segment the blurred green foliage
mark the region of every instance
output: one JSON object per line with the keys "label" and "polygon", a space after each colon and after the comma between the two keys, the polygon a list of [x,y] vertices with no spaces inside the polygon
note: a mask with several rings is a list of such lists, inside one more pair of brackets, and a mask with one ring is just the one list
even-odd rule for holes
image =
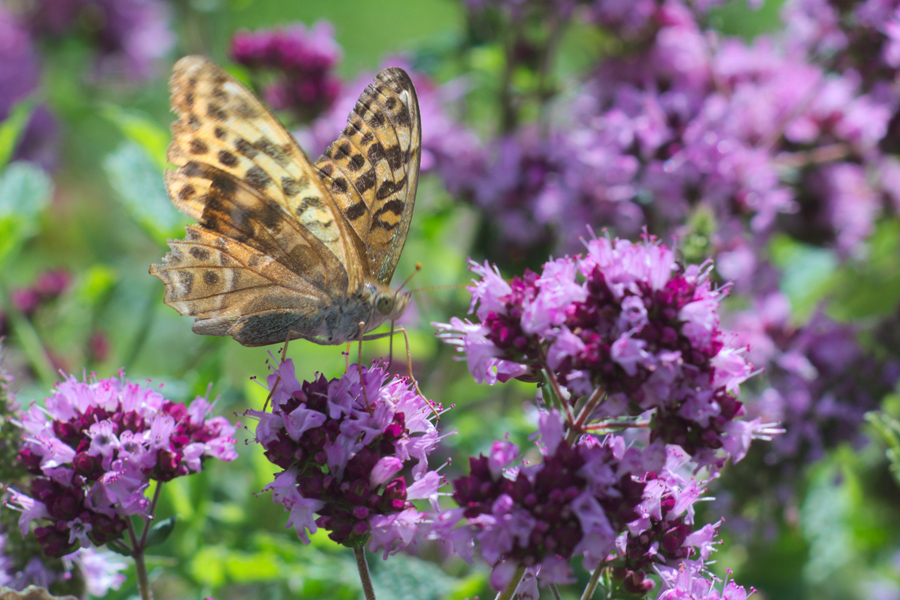
{"label": "blurred green foliage", "polygon": [[[49,53],[45,68],[45,99],[64,122],[61,152],[67,158],[54,183],[40,170],[25,163],[6,163],[37,98],[21,103],[0,127],[0,272],[0,295],[4,296],[48,268],[64,267],[75,276],[73,286],[50,311],[37,315],[33,326],[12,311],[16,335],[19,398],[24,402],[45,398],[59,366],[79,375],[85,369],[107,377],[124,366],[130,379],[163,383],[166,396],[181,402],[209,391],[218,398],[217,413],[236,419],[246,408],[262,408],[267,392],[254,378],[265,379],[271,349],[246,349],[230,340],[192,335],[189,320],[162,304],[163,285],[146,271],[166,253],[165,238],[180,237],[188,220],[172,208],[162,183],[170,117],[165,76],[139,88],[103,88],[83,82],[84,49],[70,39]],[[165,485],[158,515],[178,515],[174,528],[148,558],[158,598],[359,598],[360,591],[352,556],[319,532],[305,548],[285,525],[287,515],[260,491],[276,472],[256,445],[242,443],[252,437],[253,423],[246,423],[235,464],[210,464],[202,474]],[[464,57],[453,54],[465,35],[461,5],[449,0],[345,0],[330,3],[283,0],[180,0],[176,4],[180,54],[200,52],[224,62],[230,37],[236,30],[329,20],[346,55],[340,69],[346,77],[377,66],[386,55],[408,52],[441,80],[466,72],[471,80],[467,119],[487,129],[493,125],[496,84],[503,65],[502,47],[485,43]],[[534,396],[535,387],[517,382],[495,390],[474,383],[464,363],[453,361],[453,349],[436,341],[430,323],[466,314],[467,295],[459,289],[428,289],[467,284],[466,261],[480,226],[477,212],[454,201],[434,178],[421,181],[413,225],[396,274],[400,281],[423,263],[411,286],[422,288],[406,320],[414,369],[424,394],[454,408],[441,419],[442,429],[458,433],[446,439],[447,476],[467,470],[464,457],[478,454],[506,433],[521,441],[535,428],[530,413],[515,409]],[[860,453],[846,452],[819,466],[810,478],[808,495],[786,528],[760,548],[724,545],[718,562],[737,571],[740,582],[766,590],[761,599],[846,598],[865,561],[890,547],[881,517],[898,531],[897,514],[873,514],[870,493],[873,483],[860,476],[883,464],[883,448],[871,447]],[[773,260],[786,271],[784,289],[802,317],[808,317],[821,297],[831,296],[834,317],[848,321],[885,313],[900,303],[900,224],[881,222],[864,257],[841,265],[829,252],[780,237],[769,247]],[[486,568],[445,557],[437,546],[423,553],[431,562],[401,555],[383,563],[372,556],[376,589],[383,598],[457,599],[490,596]],[[774,27],[779,3],[766,3],[763,12],[749,12],[741,2],[717,11],[722,30],[750,37]],[[304,373],[338,374],[345,368],[344,348],[292,342],[288,354]],[[562,73],[579,70],[607,41],[577,26],[563,39],[557,65]],[[872,417],[888,446],[896,477],[899,450],[897,421]],[[363,362],[388,354],[388,339],[364,345]],[[104,357],[91,352],[88,340],[96,331],[105,334],[110,348]],[[395,371],[405,373],[405,347],[398,336],[393,348]],[[706,224],[686,245],[687,251],[702,256]],[[525,71],[516,74],[515,85],[527,90],[540,85]],[[109,599],[135,597],[133,578]],[[53,362],[48,362],[44,348],[52,348]]]}

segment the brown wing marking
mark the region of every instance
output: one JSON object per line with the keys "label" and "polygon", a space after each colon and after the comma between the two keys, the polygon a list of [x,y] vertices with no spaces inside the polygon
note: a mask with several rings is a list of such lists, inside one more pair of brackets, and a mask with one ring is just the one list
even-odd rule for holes
{"label": "brown wing marking", "polygon": [[185,213],[198,219],[204,209],[209,181],[196,179],[184,170],[187,165],[200,163],[212,166],[244,182],[275,202],[321,241],[344,266],[354,290],[365,274],[359,255],[360,243],[355,243],[352,231],[340,216],[340,210],[320,181],[318,174],[293,138],[270,111],[248,89],[211,61],[201,56],[187,56],[176,62],[170,84],[173,110],[179,117],[172,126],[173,138],[168,151],[168,160],[181,168],[166,174],[167,189],[174,204]]}
{"label": "brown wing marking", "polygon": [[[183,315],[195,317],[193,331],[208,335],[232,335],[246,346],[237,334],[245,330],[248,322],[259,322],[261,314],[272,324],[271,314],[278,312],[287,326],[269,334],[272,340],[264,343],[283,341],[289,331],[315,331],[321,318],[320,311],[329,302],[323,292],[276,261],[253,248],[197,226],[188,226],[185,240],[169,240],[170,251],[160,264],[151,265],[150,273],[163,281],[166,287],[164,302]],[[261,340],[259,334],[250,337],[251,327],[242,338]]]}
{"label": "brown wing marking", "polygon": [[253,248],[270,257],[332,298],[342,298],[347,295],[349,283],[347,271],[328,246],[321,241],[315,233],[297,222],[272,200],[247,184],[212,166],[198,162],[189,162],[178,171],[196,182],[203,182],[206,189],[202,202],[203,210],[196,218],[202,227]]}
{"label": "brown wing marking", "polygon": [[416,92],[407,72],[395,67],[382,70],[361,95],[342,134],[315,163],[324,182],[350,224],[365,244],[372,276],[382,283],[389,283],[406,240],[414,206],[420,165],[421,143],[421,122]]}

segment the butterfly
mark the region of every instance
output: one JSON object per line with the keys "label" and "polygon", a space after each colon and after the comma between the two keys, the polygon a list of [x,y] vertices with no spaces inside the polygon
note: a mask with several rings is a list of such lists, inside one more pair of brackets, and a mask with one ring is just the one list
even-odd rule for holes
{"label": "butterfly", "polygon": [[388,288],[407,237],[415,200],[421,156],[421,125],[417,95],[408,73],[397,67],[382,70],[360,96],[341,135],[313,165],[298,144],[268,108],[232,76],[204,56],[185,56],[175,64],[170,84],[173,112],[177,115],[167,159],[179,168],[165,172],[166,189],[174,206],[198,222],[187,227],[185,239],[168,241],[170,249],[160,264],[151,265],[150,273],[166,283],[164,302],[183,315],[194,317],[193,332],[204,335],[231,336],[244,346],[261,346],[301,338],[320,344],[339,344],[360,339],[389,319],[393,323],[407,309],[410,293]]}

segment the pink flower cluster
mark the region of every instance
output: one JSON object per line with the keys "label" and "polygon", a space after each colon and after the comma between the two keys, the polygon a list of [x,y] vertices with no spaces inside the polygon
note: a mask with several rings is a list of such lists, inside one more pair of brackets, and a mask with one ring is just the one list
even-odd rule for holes
{"label": "pink flower cluster", "polygon": [[230,53],[234,60],[255,70],[262,69],[270,70],[277,75],[276,81],[267,86],[264,93],[267,101],[277,110],[293,110],[301,112],[303,117],[310,118],[330,107],[339,94],[341,86],[333,70],[341,56],[341,48],[334,39],[334,30],[331,24],[323,21],[308,29],[302,24],[298,23],[284,29],[239,32],[232,40]]}
{"label": "pink flower cluster", "polygon": [[[573,444],[567,441],[558,411],[540,414],[541,463],[521,466],[518,446],[507,441],[496,441],[488,455],[470,459],[470,474],[453,480],[453,498],[460,507],[442,512],[432,532],[451,543],[454,550],[468,560],[475,546],[493,569],[491,583],[498,590],[507,586],[518,566],[525,566],[532,577],[525,577],[519,587],[520,597],[537,597],[537,580],[558,584],[573,582],[572,557],[581,556],[588,571],[604,566],[612,567],[615,578],[627,592],[644,595],[655,587],[649,575],[661,572],[675,573],[686,564],[694,565],[694,576],[700,575],[716,546],[717,525],[706,524],[695,529],[694,504],[704,495],[706,482],[684,476],[691,466],[690,458],[674,446],[626,444],[624,437],[611,435],[601,439],[585,435]],[[673,576],[665,594],[679,588],[678,576]]]}
{"label": "pink flower cluster", "polygon": [[[614,549],[616,539],[628,523],[639,518],[638,509],[646,483],[641,479],[645,471],[658,469],[661,464],[653,464],[652,454],[626,447],[623,438],[612,436],[601,442],[589,435],[574,445],[564,441],[561,417],[556,412],[541,414],[542,460],[541,464],[518,467],[512,464],[519,459],[519,448],[508,441],[496,441],[488,455],[470,459],[470,474],[453,481],[453,498],[461,508],[444,511],[438,529],[462,556],[471,557],[471,548],[477,543],[483,557],[494,569],[490,583],[497,589],[505,587],[519,564],[539,570],[543,580],[557,584],[572,581],[571,559],[583,555],[587,568],[593,569]],[[452,529],[462,521],[464,527]]]}
{"label": "pink flower cluster", "polygon": [[599,418],[638,416],[652,411],[651,439],[678,444],[703,464],[721,464],[723,460],[711,454],[722,447],[738,461],[744,454],[753,425],[736,421],[744,412],[736,397],[740,384],[752,374],[752,367],[719,327],[718,308],[726,290],[713,288],[708,276],[712,265],[680,267],[672,251],[649,236],[640,243],[596,237],[586,242],[587,253],[546,262],[540,274],[530,272],[507,283],[495,268],[473,264],[471,269],[482,278],[471,286],[472,307],[480,322],[474,323],[453,318],[450,324],[438,324],[444,338],[465,353],[472,374],[478,382],[494,383],[517,377],[534,380],[549,372],[569,392],[571,402],[594,393],[606,395],[593,416]]}
{"label": "pink flower cluster", "polygon": [[151,479],[161,482],[200,471],[204,460],[213,457],[228,461],[236,458],[233,435],[236,429],[223,417],[208,418],[212,407],[205,398],[197,398],[188,406],[168,400],[159,392],[125,380],[124,377],[81,382],[71,376],[60,384],[43,408],[34,405],[26,412],[22,424],[26,438],[18,457],[33,476],[28,494],[13,492],[12,501],[23,511],[19,523],[24,535],[32,521],[50,522],[35,529],[36,536],[48,555],[63,556],[82,546],[99,545],[117,539],[126,528],[126,519],[131,515],[146,516],[150,505],[144,494]]}
{"label": "pink flower cluster", "polygon": [[314,534],[319,527],[328,530],[331,539],[346,546],[357,547],[370,541],[370,550],[382,549],[386,555],[409,545],[423,517],[409,501],[427,497],[435,507],[440,477],[436,471],[429,470],[428,455],[436,446],[441,436],[430,419],[435,413],[433,407],[413,390],[404,379],[390,376],[380,365],[368,369],[354,364],[343,377],[328,380],[323,376],[301,383],[296,379],[292,360],[286,360],[269,378],[269,387],[272,391],[272,412],[251,410],[244,414],[259,420],[255,438],[265,449],[266,458],[283,470],[266,489],[273,491],[273,500],[291,512],[289,524],[295,528],[301,540],[308,543],[307,531]]}

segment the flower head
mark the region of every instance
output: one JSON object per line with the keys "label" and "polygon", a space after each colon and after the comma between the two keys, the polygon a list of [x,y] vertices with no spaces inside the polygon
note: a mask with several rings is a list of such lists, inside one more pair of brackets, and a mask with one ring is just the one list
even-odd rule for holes
{"label": "flower head", "polygon": [[121,378],[83,381],[70,377],[59,384],[44,408],[32,406],[22,419],[25,441],[19,453],[19,459],[33,476],[29,486],[29,495],[14,491],[12,501],[21,509],[20,527],[24,534],[31,520],[49,520],[49,524],[36,528],[35,533],[47,553],[52,556],[62,556],[81,546],[105,543],[118,537],[124,531],[128,515],[145,515],[150,502],[143,496],[151,478],[162,482],[201,470],[203,460],[213,457],[229,461],[236,458],[233,435],[236,429],[221,417],[208,418],[212,407],[204,398],[198,398],[189,406],[167,400],[159,392]]}
{"label": "flower head", "polygon": [[[645,471],[657,469],[652,453],[642,454],[634,448],[627,449],[621,438],[610,436],[601,442],[590,436],[573,445],[562,439],[562,425],[558,412],[542,414],[543,461],[539,464],[509,468],[519,448],[508,442],[496,442],[490,455],[470,459],[470,474],[453,481],[453,498],[461,508],[447,511],[438,529],[459,543],[466,541],[477,544],[482,555],[495,569],[491,580],[495,588],[503,589],[511,575],[510,566],[523,565],[541,570],[543,579],[557,583],[567,582],[572,575],[569,563],[574,556],[582,556],[589,568],[593,568],[615,548],[615,540],[628,523],[639,518],[645,483],[641,478]],[[463,526],[450,535],[452,528],[460,522]]]}
{"label": "flower head", "polygon": [[231,41],[231,54],[234,60],[254,70],[264,69],[276,73],[276,81],[267,86],[264,93],[266,100],[277,110],[295,110],[306,120],[329,108],[338,96],[341,86],[334,72],[334,68],[341,58],[341,49],[334,38],[334,29],[330,23],[322,21],[307,29],[301,22],[282,29],[238,32]]}
{"label": "flower head", "polygon": [[347,546],[358,546],[371,540],[370,548],[392,553],[409,544],[424,516],[416,511],[410,500],[423,497],[435,502],[440,479],[436,471],[429,470],[428,455],[437,445],[439,435],[431,419],[434,409],[401,378],[392,377],[379,365],[368,369],[355,364],[343,377],[328,380],[323,376],[301,383],[295,378],[293,362],[287,359],[268,379],[272,391],[272,413],[252,410],[245,414],[259,420],[255,438],[265,449],[266,458],[284,470],[265,488],[273,493],[273,500],[291,512],[290,523],[304,542],[308,542],[307,531],[313,533],[320,527],[328,530],[330,539]]}
{"label": "flower head", "polygon": [[480,322],[476,324],[456,320],[440,326],[444,338],[465,353],[475,379],[490,383],[514,377],[537,378],[551,370],[559,383],[570,391],[572,401],[600,389],[606,396],[595,417],[637,416],[653,410],[652,439],[677,444],[707,464],[722,462],[708,454],[726,445],[730,423],[744,412],[736,397],[741,383],[752,374],[752,367],[719,327],[718,308],[726,290],[713,287],[709,279],[710,265],[682,267],[676,263],[673,252],[649,236],[640,243],[602,238],[588,240],[586,254],[549,261],[540,274],[529,272],[506,283],[494,268],[472,264],[471,269],[482,278],[469,288],[473,298],[473,309]]}
{"label": "flower head", "polygon": [[152,77],[157,62],[174,46],[175,37],[169,26],[169,6],[160,0],[37,0],[31,9],[30,22],[36,34],[56,37],[74,32],[83,37],[96,54],[96,71],[99,76],[138,81]]}

